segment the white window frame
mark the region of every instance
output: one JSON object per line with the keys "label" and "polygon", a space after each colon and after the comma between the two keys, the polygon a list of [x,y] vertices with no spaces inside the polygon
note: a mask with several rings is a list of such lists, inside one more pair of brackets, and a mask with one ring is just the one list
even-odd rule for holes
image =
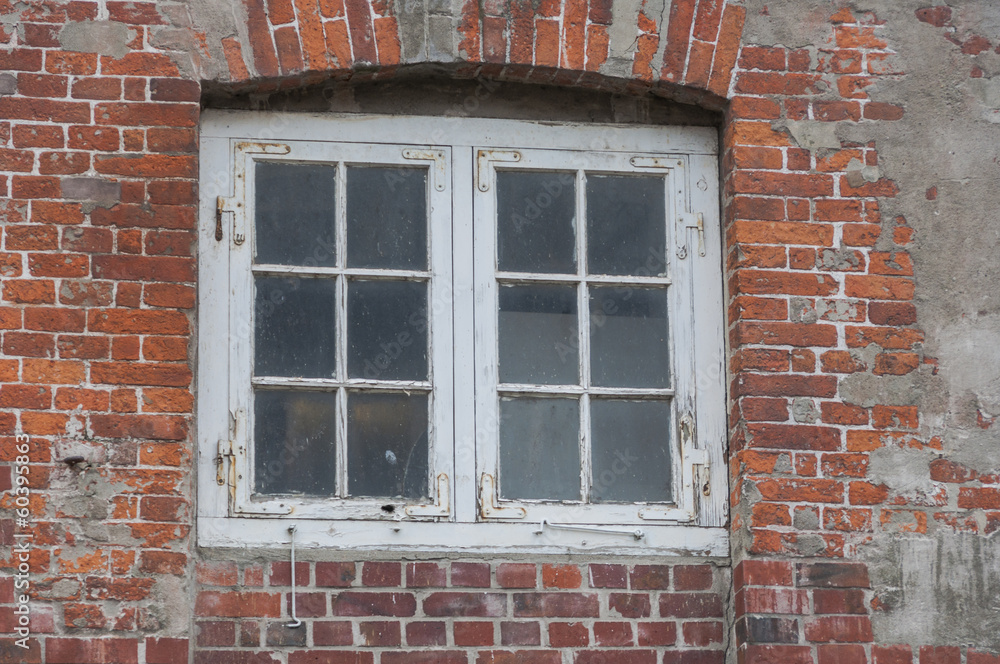
{"label": "white window frame", "polygon": [[[712,128],[563,124],[493,119],[264,113],[207,110],[202,119],[201,221],[199,225],[198,426],[198,542],[204,546],[271,546],[288,540],[287,528],[295,524],[297,546],[412,551],[649,552],[720,556],[728,555],[725,390],[721,240],[719,223],[717,133]],[[248,316],[252,295],[250,226],[253,196],[248,170],[254,159],[423,165],[428,168],[431,305],[431,500],[424,504],[397,502],[391,514],[384,510],[387,500],[252,498],[248,409],[252,365]],[[562,161],[568,151],[587,159],[587,170],[664,174],[668,181],[669,311],[673,360],[674,440],[680,441],[674,471],[676,499],[672,504],[569,505],[498,501],[494,479],[496,464],[496,287],[492,176],[512,153],[527,167],[551,168]]]}

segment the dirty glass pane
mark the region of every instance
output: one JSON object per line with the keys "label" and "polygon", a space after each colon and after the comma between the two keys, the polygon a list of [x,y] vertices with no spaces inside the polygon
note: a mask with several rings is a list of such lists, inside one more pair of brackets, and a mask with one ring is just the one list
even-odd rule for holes
{"label": "dirty glass pane", "polygon": [[578,384],[578,351],[577,295],[575,286],[551,285],[501,286],[499,296],[499,381],[507,383]]}
{"label": "dirty glass pane", "polygon": [[591,379],[593,385],[609,387],[632,387],[665,388],[670,386],[668,335],[667,292],[666,288],[612,287],[590,287]]}
{"label": "dirty glass pane", "polygon": [[498,267],[502,271],[557,273],[572,273],[576,271],[575,208],[575,180],[572,172],[522,172],[502,171],[497,173],[497,237]]}
{"label": "dirty glass pane", "polygon": [[646,276],[665,274],[666,225],[665,220],[665,179],[660,177],[611,176],[588,174],[586,186],[587,213],[588,273],[593,274],[638,275]]}
{"label": "dirty glass pane", "polygon": [[515,499],[580,500],[580,488],[579,417],[579,402],[572,398],[547,398],[520,397],[500,399],[500,455],[499,490],[502,498]]}
{"label": "dirty glass pane", "polygon": [[670,438],[670,420],[671,406],[669,401],[635,401],[608,399],[591,399],[592,456],[592,502],[638,502],[642,501],[667,502],[672,501]]}
{"label": "dirty glass pane", "polygon": [[350,280],[348,284],[348,318],[347,347],[348,371],[351,378],[414,380],[428,380],[427,289],[426,282],[381,280]]}
{"label": "dirty glass pane", "polygon": [[330,392],[255,390],[254,456],[255,460],[255,492],[261,494],[279,494],[290,493],[329,496],[335,494],[336,463],[335,442],[336,420],[335,411],[336,393]]}
{"label": "dirty glass pane", "polygon": [[336,165],[257,162],[255,168],[255,262],[259,264],[276,264],[318,266],[334,266],[336,260],[335,189]]}
{"label": "dirty glass pane", "polygon": [[427,265],[427,208],[426,199],[427,169],[412,168],[371,167],[348,167],[346,177],[347,200],[346,204],[347,254],[347,266],[354,267],[405,269],[425,269]]}
{"label": "dirty glass pane", "polygon": [[273,376],[323,378],[334,378],[336,369],[335,324],[336,294],[334,279],[257,276],[255,280],[254,338],[255,360],[254,373],[258,376]]}
{"label": "dirty glass pane", "polygon": [[348,473],[348,489],[351,496],[402,497],[413,499],[427,498],[428,494],[428,397],[423,394],[348,392],[348,431],[347,435]]}

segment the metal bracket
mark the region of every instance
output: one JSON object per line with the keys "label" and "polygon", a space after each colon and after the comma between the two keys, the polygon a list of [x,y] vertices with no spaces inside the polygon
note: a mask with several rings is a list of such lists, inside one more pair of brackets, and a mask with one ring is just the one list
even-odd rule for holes
{"label": "metal bracket", "polygon": [[439,473],[436,478],[437,484],[437,495],[436,502],[431,505],[411,505],[406,507],[404,511],[407,517],[446,517],[451,515],[450,494],[450,485],[449,476],[444,473]]}
{"label": "metal bracket", "polygon": [[493,476],[486,473],[482,473],[480,483],[480,499],[479,503],[480,511],[480,516],[485,519],[521,519],[525,518],[527,514],[524,508],[514,506],[508,507],[501,507],[496,503],[497,493]]}
{"label": "metal bracket", "polygon": [[220,487],[226,485],[225,462],[228,457],[232,468],[235,461],[235,457],[232,450],[232,444],[230,440],[225,438],[220,438],[218,441],[217,454],[215,459],[217,471],[216,478],[217,483]]}
{"label": "metal bracket", "polygon": [[489,191],[490,182],[490,174],[489,163],[492,161],[505,162],[517,162],[521,160],[522,156],[520,152],[516,151],[495,150],[479,149],[477,155],[477,173],[478,189],[483,192]]}
{"label": "metal bracket", "polygon": [[698,252],[701,257],[706,256],[704,225],[704,215],[700,212],[696,214],[686,213],[679,214],[682,226],[679,236],[681,243],[677,250],[678,258],[683,259],[687,257],[688,253],[686,231],[689,229],[696,229],[698,234]]}
{"label": "metal bracket", "polygon": [[627,535],[633,537],[637,542],[646,536],[642,529],[627,530],[594,526],[567,524],[559,524],[551,523],[543,519],[539,525],[539,529],[535,531],[535,535],[541,535],[546,527],[557,529],[615,535]]}
{"label": "metal bracket", "polygon": [[632,166],[639,168],[655,168],[662,169],[683,168],[684,164],[684,160],[679,160],[675,158],[639,156],[633,156],[629,161]]}
{"label": "metal bracket", "polygon": [[[220,196],[217,199],[216,216],[215,239],[220,242],[224,237],[222,223],[223,213],[229,212],[235,215],[242,204],[239,200],[234,197],[232,198]],[[234,223],[234,241],[237,245],[242,244],[244,238],[243,234],[235,234],[235,221]]]}
{"label": "metal bracket", "polygon": [[447,162],[445,150],[425,149],[403,149],[402,156],[406,159],[410,160],[431,161],[435,162],[435,167],[434,184],[437,191],[445,191],[447,180]]}

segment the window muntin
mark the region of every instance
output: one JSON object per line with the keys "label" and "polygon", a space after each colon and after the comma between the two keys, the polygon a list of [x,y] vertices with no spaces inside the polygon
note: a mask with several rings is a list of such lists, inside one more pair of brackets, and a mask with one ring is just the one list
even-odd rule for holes
{"label": "window muntin", "polygon": [[[485,370],[476,353],[491,344],[498,350],[498,326],[481,340],[482,317],[499,317],[499,296],[493,300],[496,310],[482,307],[478,290],[484,281],[496,283],[496,255],[482,261],[480,235],[497,231],[477,200],[494,166],[482,153],[529,152],[516,146],[541,145],[572,153],[590,152],[587,181],[616,177],[668,179],[666,256],[701,256],[692,207],[709,219],[717,218],[715,136],[711,130],[640,127],[601,129],[583,126],[468,119],[295,116],[292,125],[271,113],[268,127],[280,127],[280,140],[260,144],[242,138],[256,134],[258,114],[209,112],[204,130],[203,207],[206,218],[215,217],[217,196],[220,222],[203,229],[199,401],[200,434],[205,457],[212,465],[201,476],[199,541],[226,545],[238,542],[272,543],[283,538],[287,517],[295,518],[303,536],[328,545],[447,549],[461,542],[470,550],[525,549],[544,551],[548,545],[616,550],[635,546],[619,535],[553,530],[534,520],[540,513],[513,518],[507,508],[524,502],[533,510],[531,499],[504,502],[496,489],[488,493],[482,442],[490,438],[495,458],[498,450],[499,396],[490,415],[476,408]],[[246,157],[253,160],[374,167],[426,167],[429,181],[429,242],[433,296],[429,296],[430,366],[434,373],[429,414],[428,498],[425,502],[393,498],[399,509],[387,516],[385,498],[317,498],[283,495],[254,499],[247,491],[251,461],[244,400],[233,396],[244,379],[249,384],[254,357],[245,343],[234,343],[229,357],[221,358],[209,340],[222,329],[224,339],[245,339],[249,314],[231,305],[251,262],[243,259],[253,203],[253,183],[247,180]],[[635,287],[667,289],[674,376],[671,395],[650,401],[627,394],[634,387],[594,387],[625,393],[591,396],[603,410],[597,418],[611,423],[592,430],[589,452],[597,468],[622,460],[608,457],[607,432],[636,421],[627,411],[648,406],[657,412],[642,416],[669,422],[674,438],[670,480],[679,499],[671,502],[650,494],[648,486],[635,493],[608,491],[591,477],[590,513],[572,512],[579,504],[544,504],[555,509],[547,523],[636,523],[636,506],[644,535],[640,546],[715,555],[724,554],[725,480],[723,453],[725,435],[718,227],[706,224],[707,260],[673,259],[668,284],[635,284],[635,275],[616,274],[631,255],[625,245],[595,277],[592,288],[621,286],[620,277]],[[562,335],[574,310],[545,297],[510,307],[556,324],[548,332]],[[279,275],[307,279],[333,272],[345,281],[357,277],[352,266],[283,266]],[[558,276],[552,284],[512,281],[509,286],[567,287],[579,296],[580,285],[560,267],[544,274]],[[229,366],[231,390],[203,378]],[[564,159],[541,170],[576,173],[578,164]],[[584,301],[576,297],[576,319],[586,319],[591,305],[589,293]],[[230,288],[218,288],[213,277],[230,274]],[[215,309],[229,310],[229,323],[219,326]],[[451,145],[431,148],[415,145],[422,139]],[[576,377],[555,376],[546,380],[559,386]],[[639,476],[626,483],[631,486],[655,481]],[[229,408],[211,407],[228,393]],[[302,394],[331,393],[326,384]],[[574,271],[586,256],[576,247]],[[573,187],[575,197],[587,197],[587,188]],[[612,242],[598,227],[590,233]],[[346,367],[346,359],[337,354],[337,367]],[[424,159],[399,158],[403,151]],[[356,143],[376,137],[382,144]],[[519,166],[499,163],[502,172]],[[712,484],[711,495],[696,489]],[[391,271],[385,278],[409,277]],[[226,462],[216,469],[218,452]]]}
{"label": "window muntin", "polygon": [[[684,521],[694,519],[692,499],[682,494],[673,478],[682,476],[669,312],[682,306],[671,285],[672,266],[666,251],[681,191],[675,173],[685,160],[674,157],[667,168],[636,168],[634,153],[523,149],[479,150],[480,184],[475,201],[477,266],[492,266],[477,277],[478,300],[488,304],[475,313],[481,343],[476,361],[486,368],[476,386],[477,412],[498,425],[478,440],[478,468],[496,494],[494,518],[579,523],[643,523],[657,509],[657,518]],[[626,426],[633,437],[616,439],[612,430]],[[628,416],[642,416],[648,426],[634,426]],[[683,315],[676,324],[686,327],[693,321]]]}
{"label": "window muntin", "polygon": [[[449,205],[446,182],[434,170],[446,152],[411,160],[402,149],[378,144],[286,143],[236,145],[235,153],[242,166],[247,239],[233,247],[234,310],[246,323],[249,333],[235,345],[233,355],[249,355],[249,364],[234,358],[234,411],[246,424],[235,456],[248,481],[237,483],[235,512],[293,514],[314,518],[395,519],[396,506],[432,506],[437,497],[436,473],[450,473],[451,361],[448,351],[432,356],[432,346],[447,349],[451,316],[447,307],[431,308],[437,282],[448,283],[450,268]],[[446,380],[434,381],[435,371],[445,373]]]}

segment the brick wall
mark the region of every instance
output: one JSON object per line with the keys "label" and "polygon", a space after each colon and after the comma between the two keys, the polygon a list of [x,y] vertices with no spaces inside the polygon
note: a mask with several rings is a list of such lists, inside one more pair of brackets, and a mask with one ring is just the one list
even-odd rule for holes
{"label": "brick wall", "polygon": [[[359,0],[246,0],[223,29],[200,24],[212,2],[0,2],[0,224],[0,437],[0,538],[5,576],[0,581],[0,662],[96,663],[435,662],[722,662],[726,652],[744,663],[998,664],[1000,656],[967,648],[876,643],[870,617],[893,602],[891,589],[874,586],[857,552],[879,535],[945,529],[988,534],[1000,524],[1000,479],[942,458],[928,462],[932,491],[896,492],[869,476],[870,453],[888,447],[936,454],[943,444],[927,431],[917,406],[845,401],[840,386],[852,374],[903,376],[936,371],[934,358],[924,355],[914,305],[913,231],[902,214],[883,215],[883,207],[907,185],[885,179],[879,167],[879,127],[905,120],[904,107],[879,100],[877,83],[907,76],[878,15],[831,7],[824,39],[812,49],[783,49],[741,41],[746,8],[719,0],[675,0],[662,12],[624,0],[465,3],[461,10],[400,11],[390,3]],[[203,85],[261,93],[333,79],[387,77],[437,58],[455,74],[665,96],[725,112],[723,169],[730,329],[733,566],[669,560],[333,560],[299,563],[301,629],[287,630],[289,564],[205,559],[193,544],[192,431],[198,101]],[[27,651],[16,646],[15,543],[30,533],[31,637]],[[16,433],[30,440],[29,525],[16,523]],[[948,7],[920,9],[912,19],[953,31]],[[983,36],[946,33],[965,56],[983,52]],[[615,28],[635,32],[634,42],[614,48]],[[822,130],[821,124],[851,128],[849,141]]]}
{"label": "brick wall", "polygon": [[362,562],[329,561],[296,563],[296,614],[305,624],[288,629],[291,575],[289,562],[241,565],[230,562],[206,562],[197,564],[196,662],[273,661],[268,657],[253,659],[250,654],[263,650],[286,654],[289,664],[344,662],[398,664],[421,662],[560,664],[567,655],[574,661],[600,663],[723,662],[724,607],[728,594],[728,570],[709,564],[632,564],[610,563],[572,564],[474,561]]}

